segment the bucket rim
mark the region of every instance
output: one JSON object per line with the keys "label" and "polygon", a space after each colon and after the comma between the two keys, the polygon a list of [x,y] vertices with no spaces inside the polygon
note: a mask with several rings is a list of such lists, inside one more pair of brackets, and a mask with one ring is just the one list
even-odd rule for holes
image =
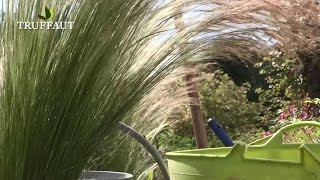
{"label": "bucket rim", "polygon": [[98,173],[111,174],[123,175],[125,178],[125,179],[129,179],[133,178],[133,175],[125,172],[109,171],[104,171],[92,170],[94,171],[88,170],[84,170],[86,171],[82,171],[82,175],[94,173]]}

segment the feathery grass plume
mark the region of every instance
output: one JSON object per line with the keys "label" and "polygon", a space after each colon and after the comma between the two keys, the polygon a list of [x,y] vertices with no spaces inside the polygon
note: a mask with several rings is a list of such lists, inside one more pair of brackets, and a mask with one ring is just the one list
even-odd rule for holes
{"label": "feathery grass plume", "polygon": [[[236,20],[231,21],[231,25],[240,24],[242,31],[246,29],[251,31],[248,33],[252,35],[253,30],[255,33],[255,40],[259,39],[266,40],[270,39],[277,40],[272,44],[277,44],[284,47],[288,50],[299,47],[300,48],[314,48],[316,44],[315,42],[319,41],[320,28],[320,16],[319,18],[320,6],[313,0],[240,0],[230,1],[224,0],[226,1],[219,1],[220,5],[218,9],[222,10],[217,12],[218,17],[220,13],[222,19],[229,19],[233,16]],[[229,15],[226,15],[222,12],[230,8]],[[208,0],[211,2],[215,3],[215,0]],[[216,24],[212,22],[212,26],[216,26]],[[216,20],[216,17],[211,19]],[[239,31],[239,28],[234,29]],[[238,8],[232,8],[236,6]]]}
{"label": "feathery grass plume", "polygon": [[[285,15],[293,13],[272,1],[216,0],[183,0],[182,6],[203,5],[211,9],[201,11],[207,16],[199,22],[192,23],[185,29],[161,41],[154,41],[168,28],[176,7],[169,4],[160,8],[151,0],[70,0],[66,1],[58,0],[47,1],[43,0],[0,0],[4,11],[4,19],[1,23],[0,43],[2,71],[0,98],[0,180],[36,180],[77,179],[83,169],[88,168],[114,152],[130,157],[126,152],[114,151],[114,142],[119,139],[112,139],[116,123],[129,117],[141,105],[146,94],[175,67],[177,60],[184,61],[201,49],[205,51],[192,57],[196,61],[206,58],[220,59],[230,55],[245,56],[252,50],[257,49],[266,42],[257,32],[284,42],[287,34],[297,39],[297,33],[287,33],[292,28],[303,31],[309,28],[290,24],[291,20],[285,19]],[[27,30],[19,29],[18,22],[44,22],[38,17],[46,6],[54,9],[54,17],[48,21],[59,22],[74,22],[73,29],[48,29]],[[278,13],[278,16],[270,16],[270,12]],[[110,143],[110,148],[106,152],[105,147]],[[281,5],[287,6],[284,0]],[[142,127],[144,122],[140,121]]]}
{"label": "feathery grass plume", "polygon": [[[196,50],[189,50],[178,54],[174,47],[181,43],[185,43],[190,36],[185,33],[176,34],[158,44],[154,41],[167,25],[166,21],[173,15],[168,8],[156,8],[152,0],[119,0],[107,1],[103,0],[55,1],[29,0],[20,1],[2,0],[3,7],[5,12],[4,20],[1,25],[1,49],[4,50],[2,60],[3,67],[2,86],[0,93],[0,179],[7,180],[36,180],[77,179],[82,171],[101,158],[105,157],[102,153],[113,154],[104,150],[106,143],[118,140],[109,138],[113,134],[116,123],[124,119],[127,114],[134,112],[137,106],[148,92],[175,67],[176,59],[183,60]],[[45,6],[54,8],[54,17],[49,21],[58,22],[74,22],[74,27],[70,29],[43,29],[31,30],[19,29],[18,22],[44,22],[37,17]]]}
{"label": "feathery grass plume", "polygon": [[[137,156],[137,151],[133,151],[134,148],[133,145],[124,143],[121,139],[123,136],[117,134],[113,136],[109,136],[109,141],[107,145],[115,144],[115,147],[109,147],[112,149],[105,148],[101,148],[105,150],[105,153],[98,153],[99,157],[103,154],[108,157],[102,159],[107,162],[108,169],[129,171],[133,172],[132,167],[135,167],[135,162],[140,162],[136,160]],[[150,101],[151,103],[145,104],[140,104],[140,107],[149,107],[144,111],[145,115],[137,117],[141,119],[136,121],[136,118],[129,117],[124,119],[125,122],[137,129],[144,134],[156,127],[163,125],[164,115],[165,115],[164,110],[170,109],[171,102],[177,103],[178,101],[174,100],[173,98],[169,100],[159,100],[159,95],[151,94],[150,96],[153,101]],[[218,45],[214,52],[210,51],[215,55],[219,55],[219,57],[225,57],[229,51],[240,56],[242,52],[247,52],[245,44],[247,42],[256,44],[254,39],[251,39],[244,36],[246,33],[252,35],[252,29],[240,30],[225,33],[221,33],[219,37],[221,38],[219,42],[216,38],[214,42],[209,42],[208,44]],[[232,25],[227,24],[231,22],[223,22],[218,15],[215,17],[217,21],[222,21],[218,29],[214,29],[210,31],[203,31],[209,34],[214,32],[219,33],[223,30],[228,31],[228,28],[232,28]],[[192,31],[196,36],[198,32],[192,30],[199,30],[198,26],[196,24],[191,28],[185,30],[185,34],[188,31]],[[122,146],[118,146],[118,142],[113,141],[113,139],[117,139]],[[154,112],[153,107],[158,107],[157,112],[159,113]],[[147,52],[143,51],[139,54],[146,54],[151,52]],[[209,25],[212,20],[207,23],[204,27]],[[230,19],[237,20],[232,16],[230,16]],[[189,6],[186,2],[183,6]],[[229,11],[223,11],[223,13],[227,13]],[[180,96],[180,98],[185,98],[184,96]],[[154,106],[150,106],[152,102]],[[158,121],[150,121],[154,119]],[[144,125],[148,122],[148,126]],[[201,38],[202,41],[205,38]],[[169,9],[172,7],[168,7]],[[200,42],[204,44],[206,43]],[[159,103],[164,102],[166,103]]]}
{"label": "feathery grass plume", "polygon": [[[256,61],[256,59],[249,59],[250,55],[259,51],[263,51],[267,48],[279,44],[288,48],[292,48],[297,41],[301,47],[307,48],[314,45],[305,39],[304,34],[309,36],[316,35],[319,30],[318,26],[317,13],[320,7],[315,4],[311,1],[293,0],[281,0],[279,1],[269,0],[198,0],[176,0],[174,6],[183,6],[184,14],[188,13],[187,7],[198,7],[198,10],[190,10],[197,14],[201,13],[201,18],[198,22],[192,23],[187,23],[187,28],[183,31],[192,31],[194,35],[189,42],[192,47],[202,48],[204,51],[193,57],[193,60],[197,61],[206,57],[208,61],[232,59],[236,56],[242,58],[243,60]],[[172,105],[170,103],[172,99],[168,99],[163,95],[161,100],[157,99],[160,95],[156,94],[151,96],[149,104],[140,106],[146,106],[145,117],[153,112],[150,104],[154,104],[153,105],[161,104],[161,109],[166,110]],[[149,122],[147,117],[142,121],[132,121],[137,124]],[[310,19],[307,24],[301,21],[301,16],[305,19]],[[156,121],[157,117],[152,123],[161,123],[164,121]],[[147,129],[151,130],[153,126],[149,126]],[[180,101],[173,98],[176,103]],[[185,104],[185,102],[180,100],[181,104]],[[186,96],[180,96],[181,100]],[[160,116],[159,119],[167,119]]]}
{"label": "feathery grass plume", "polygon": [[[186,89],[184,86],[180,87],[176,87],[176,81],[183,78],[182,77],[191,70],[182,68],[178,68],[158,84],[149,94],[144,97],[137,107],[136,111],[129,114],[123,121],[125,123],[136,129],[142,134],[151,142],[153,142],[154,137],[162,130],[171,124],[175,119],[174,111],[181,106],[189,104],[189,99],[187,95]],[[141,145],[139,144],[122,132],[117,131],[114,135],[114,139],[118,139],[118,141],[109,142],[107,145],[113,144],[113,146],[106,147],[105,158],[101,158],[102,162],[96,162],[95,168],[102,169],[110,169],[116,171],[125,171],[137,175],[148,167],[152,161],[152,157],[142,149]],[[112,152],[110,156],[107,152]]]}
{"label": "feathery grass plume", "polygon": [[[309,47],[314,45],[303,36],[306,35],[316,37],[319,29],[317,16],[319,8],[313,1],[285,0],[278,1],[270,0],[234,0],[230,1],[226,0],[199,0],[195,1],[191,0],[175,0],[180,2],[175,4],[175,6],[183,6],[184,13],[188,13],[187,7],[194,6],[201,6],[200,10],[203,18],[198,22],[189,24],[185,31],[190,31],[194,32],[191,47],[201,47],[204,51],[193,57],[194,61],[206,57],[208,61],[232,59],[235,56],[242,58],[244,60],[249,60],[250,54],[259,51],[263,51],[267,48],[279,44],[287,48],[291,48],[298,42],[300,47]],[[152,125],[144,128],[150,131],[154,127],[151,123],[163,123],[162,119],[169,119],[161,117],[149,123],[147,114],[150,114],[154,111],[150,107],[154,107],[149,105],[139,105],[147,107],[145,111],[146,115],[142,117],[143,121],[132,121],[137,125],[136,128],[148,121],[148,124]],[[157,99],[158,95],[150,95],[150,104],[156,105],[161,104],[161,109],[165,110],[171,106],[171,99],[166,99],[164,94],[161,100]],[[303,19],[311,20],[307,22],[300,21]],[[177,98],[185,99],[185,95]],[[256,59],[250,59],[250,61],[256,61]],[[180,101],[184,105],[184,101]],[[169,103],[162,103],[167,101]],[[146,133],[146,131],[140,131]],[[174,101],[179,102],[179,100]]]}

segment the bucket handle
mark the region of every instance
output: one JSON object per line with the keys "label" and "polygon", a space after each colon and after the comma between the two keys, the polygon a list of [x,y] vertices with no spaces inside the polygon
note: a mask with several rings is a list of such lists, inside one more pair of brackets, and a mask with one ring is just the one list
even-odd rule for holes
{"label": "bucket handle", "polygon": [[264,145],[265,146],[275,146],[281,144],[282,144],[282,135],[286,132],[292,129],[296,129],[300,127],[309,126],[317,127],[320,128],[320,124],[319,122],[311,121],[301,121],[303,122],[299,122],[288,125],[284,127],[283,127],[276,132]]}

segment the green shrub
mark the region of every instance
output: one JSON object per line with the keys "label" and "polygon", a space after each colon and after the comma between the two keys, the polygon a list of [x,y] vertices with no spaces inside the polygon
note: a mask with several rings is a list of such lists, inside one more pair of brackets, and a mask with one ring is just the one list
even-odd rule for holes
{"label": "green shrub", "polygon": [[[212,117],[216,118],[233,140],[250,142],[262,136],[262,131],[259,124],[259,119],[262,106],[258,103],[248,101],[246,94],[250,87],[247,83],[239,88],[228,76],[221,71],[216,71],[214,74],[210,73],[206,73],[202,74],[203,80],[198,84],[204,120],[204,123],[207,124],[207,120]],[[164,151],[170,151],[196,148],[193,131],[189,108],[187,105],[178,109],[175,113],[176,121],[169,129],[161,133],[157,137],[159,146]],[[210,129],[206,127],[210,147],[214,147],[223,146],[223,144],[215,137]]]}
{"label": "green shrub", "polygon": [[161,150],[166,152],[171,151],[177,151],[181,150],[194,149],[196,146],[195,139],[191,137],[185,137],[175,134],[174,130],[172,129],[168,129],[166,130],[165,130],[157,136],[157,141],[160,146],[161,144]]}
{"label": "green shrub", "polygon": [[262,106],[258,103],[248,101],[246,94],[250,87],[248,83],[243,86],[238,86],[225,74],[220,71],[216,71],[216,73],[212,76],[207,78],[201,82],[200,90],[202,106],[205,119],[212,117],[217,118],[219,122],[227,128],[229,132],[235,132],[245,126],[259,122],[259,117]]}
{"label": "green shrub", "polygon": [[[263,58],[261,62],[255,64],[255,67],[265,79],[269,86],[266,88],[259,88],[255,90],[259,97],[258,102],[253,102],[249,101],[246,94],[251,87],[249,83],[246,83],[241,86],[236,85],[232,79],[221,70],[217,70],[212,73],[202,73],[203,80],[198,84],[198,89],[200,94],[204,123],[211,117],[215,117],[232,139],[238,141],[251,142],[265,135],[269,135],[286,125],[297,121],[306,120],[311,120],[318,121],[320,99],[309,99],[304,91],[305,85],[300,66],[295,59],[290,58],[281,52],[275,51],[269,54],[269,56]],[[171,150],[192,149],[196,147],[193,137],[193,133],[192,122],[188,106],[186,106],[176,111],[177,116],[176,121],[169,131],[161,135],[161,140],[159,144],[166,150],[173,151]],[[210,145],[212,147],[222,146],[221,142],[212,134],[211,130],[207,126],[207,133]]]}
{"label": "green shrub", "polygon": [[269,85],[268,88],[264,89],[260,88],[256,89],[256,92],[259,96],[259,101],[264,107],[261,112],[263,116],[262,115],[262,120],[266,125],[271,126],[277,124],[273,120],[281,113],[281,109],[286,108],[287,106],[300,104],[304,100],[305,96],[304,89],[304,83],[302,75],[301,68],[294,59],[288,57],[283,53],[278,51],[274,51],[269,54],[269,56],[263,58],[263,60],[255,65],[259,70],[260,74],[264,75],[266,80]]}

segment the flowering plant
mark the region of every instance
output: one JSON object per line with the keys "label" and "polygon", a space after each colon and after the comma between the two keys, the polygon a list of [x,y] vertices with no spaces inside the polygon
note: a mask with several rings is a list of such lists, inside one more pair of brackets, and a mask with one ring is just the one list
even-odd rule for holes
{"label": "flowering plant", "polygon": [[[320,113],[319,99],[313,99],[307,98],[299,103],[294,105],[290,105],[280,110],[278,117],[275,119],[276,123],[271,129],[274,131],[286,125],[297,122],[302,121],[319,121],[319,111]],[[314,143],[319,142],[320,138],[320,129],[313,127],[303,127],[298,129],[290,131],[285,133],[283,137],[283,143]],[[272,130],[263,134],[266,136],[272,134]]]}

